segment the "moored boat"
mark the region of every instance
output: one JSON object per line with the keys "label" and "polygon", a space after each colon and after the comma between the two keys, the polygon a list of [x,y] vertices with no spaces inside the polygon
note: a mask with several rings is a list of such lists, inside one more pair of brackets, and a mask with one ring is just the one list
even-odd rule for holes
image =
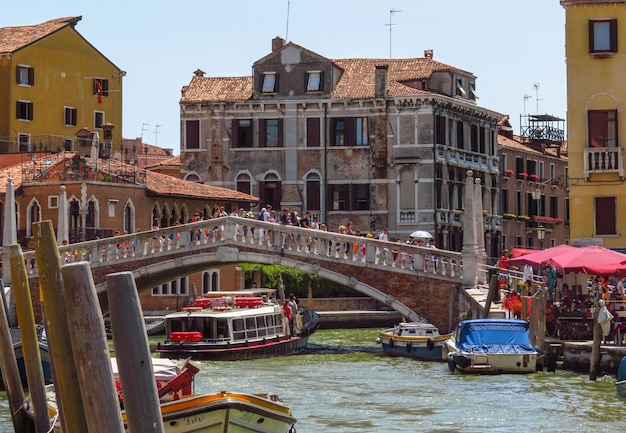
{"label": "moored boat", "polygon": [[[295,433],[296,418],[291,414],[290,408],[281,402],[275,394],[256,394],[222,391],[212,394],[200,394],[195,392],[193,382],[198,369],[187,360],[180,369],[172,360],[162,359],[153,359],[153,365],[160,401],[160,407],[165,433]],[[54,431],[61,432],[58,417],[53,388],[50,388],[48,394],[49,411],[52,419],[55,420]],[[112,359],[112,364],[114,377],[119,386],[116,360]],[[122,419],[128,432],[126,413],[122,411]],[[120,404],[123,404],[123,396],[119,390]]]}
{"label": "moored boat", "polygon": [[[47,342],[45,335],[44,329],[42,326],[38,332],[38,343],[42,366],[42,369],[45,382],[49,384],[53,382],[53,376]],[[10,333],[16,358],[21,380],[25,385],[27,382],[25,363],[20,332],[18,328],[11,328]],[[0,370],[0,389],[3,388],[2,373]]]}
{"label": "moored boat", "polygon": [[377,343],[381,344],[385,354],[392,356],[410,357],[422,360],[437,361],[442,361],[442,347],[451,334],[440,335],[437,327],[429,323],[417,322],[402,322],[392,328],[381,331],[376,339]]}
{"label": "moored boat", "polygon": [[280,305],[270,300],[271,296],[250,296],[258,293],[229,292],[237,295],[208,298],[196,298],[193,306],[184,308],[183,311],[167,314],[165,323],[166,339],[157,345],[156,352],[165,358],[190,358],[198,360],[236,360],[260,358],[293,354],[305,349],[309,336],[319,328],[319,315],[306,307],[299,307],[292,321],[287,320]]}
{"label": "moored boat", "polygon": [[456,370],[469,373],[489,374],[510,373],[528,373],[535,372],[538,352],[530,342],[529,328],[528,323],[522,320],[508,319],[475,319],[460,322],[451,336],[444,344],[442,352],[442,360],[447,361],[450,371]]}

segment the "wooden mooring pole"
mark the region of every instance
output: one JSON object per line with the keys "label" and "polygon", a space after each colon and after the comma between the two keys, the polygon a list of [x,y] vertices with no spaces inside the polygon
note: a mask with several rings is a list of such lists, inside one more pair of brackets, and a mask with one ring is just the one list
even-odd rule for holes
{"label": "wooden mooring pole", "polygon": [[69,263],[62,267],[61,271],[65,293],[66,310],[72,312],[67,318],[75,365],[77,369],[81,395],[90,433],[94,432],[123,433],[124,429],[117,393],[114,383],[111,363],[103,319],[94,282],[88,262]]}
{"label": "wooden mooring pole", "polygon": [[47,220],[33,223],[33,234],[35,246],[35,254],[39,275],[39,285],[46,314],[45,315],[49,353],[53,365],[54,383],[63,431],[68,433],[89,432],[81,398],[77,372],[73,357],[71,341],[66,317],[68,313],[65,306],[63,284],[61,276],[61,260],[51,221]]}
{"label": "wooden mooring pole", "polygon": [[36,433],[47,433],[50,428],[50,418],[48,413],[44,377],[40,350],[32,303],[27,271],[25,265],[20,245],[10,245],[9,250],[9,255],[13,288],[23,352],[24,362],[31,402],[35,429]]}
{"label": "wooden mooring pole", "polygon": [[150,351],[142,310],[136,286],[131,272],[122,272],[107,275],[106,285],[111,317],[111,325],[114,345],[118,366],[129,430],[134,433],[164,433],[164,427],[160,409],[159,398],[155,383]]}

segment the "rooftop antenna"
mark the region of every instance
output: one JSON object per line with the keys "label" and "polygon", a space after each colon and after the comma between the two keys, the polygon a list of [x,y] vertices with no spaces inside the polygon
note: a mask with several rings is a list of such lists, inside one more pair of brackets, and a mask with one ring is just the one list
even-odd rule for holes
{"label": "rooftop antenna", "polygon": [[389,23],[384,25],[389,26],[389,57],[392,58],[392,26],[396,25],[392,22],[392,17],[394,13],[404,12],[401,10],[396,10],[392,8],[392,9],[389,10]]}
{"label": "rooftop antenna", "polygon": [[143,141],[143,136],[144,130],[145,132],[147,130],[146,126],[150,125],[147,123],[142,123],[141,135],[140,138],[142,143]]}
{"label": "rooftop antenna", "polygon": [[534,85],[533,85],[536,95],[536,113],[538,116],[539,112],[539,101],[543,99],[539,99],[538,94],[539,89],[540,87],[539,83],[534,83]]}
{"label": "rooftop antenna", "polygon": [[162,126],[158,124],[156,125],[155,126],[155,132],[154,130],[155,138],[155,146],[157,146],[157,134],[159,133],[158,129]]}
{"label": "rooftop antenna", "polygon": [[289,24],[290,6],[290,0],[288,0],[287,11],[287,17],[286,28],[286,32],[285,41],[289,42],[288,35]]}
{"label": "rooftop antenna", "polygon": [[526,101],[531,98],[531,95],[527,94],[524,94],[524,114],[525,118],[527,114],[526,107]]}

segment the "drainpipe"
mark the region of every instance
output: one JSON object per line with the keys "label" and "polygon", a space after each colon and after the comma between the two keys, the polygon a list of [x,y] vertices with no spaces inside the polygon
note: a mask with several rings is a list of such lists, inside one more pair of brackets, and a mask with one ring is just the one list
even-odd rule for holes
{"label": "drainpipe", "polygon": [[319,204],[323,207],[324,213],[323,211],[324,219],[319,223],[324,223],[327,227],[329,226],[328,217],[328,201],[327,197],[328,193],[327,186],[328,181],[327,176],[327,167],[328,157],[327,159],[328,149],[329,132],[328,121],[328,105],[324,103],[324,123],[324,133],[323,137],[324,141],[323,164],[324,170],[322,180],[323,178],[323,186],[322,184],[323,192],[322,197],[324,198],[324,202]]}

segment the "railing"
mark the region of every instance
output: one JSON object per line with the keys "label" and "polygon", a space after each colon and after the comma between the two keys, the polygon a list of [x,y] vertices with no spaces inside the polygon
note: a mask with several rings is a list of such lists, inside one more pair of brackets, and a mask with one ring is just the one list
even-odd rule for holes
{"label": "railing", "polygon": [[498,159],[499,158],[467,150],[443,145],[437,145],[436,150],[436,157],[438,161],[443,161],[455,163],[459,166],[476,169],[498,170]]}
{"label": "railing", "polygon": [[624,172],[623,149],[620,147],[605,147],[599,148],[593,147],[584,149],[584,174],[586,181],[592,173],[617,173],[622,181],[624,177]]}
{"label": "railing", "polygon": [[[151,257],[161,261],[168,254],[186,251],[191,255],[197,250],[213,245],[236,245],[252,247],[268,253],[293,257],[308,257],[361,266],[369,266],[401,272],[415,272],[432,274],[460,280],[462,276],[462,261],[460,253],[368,238],[340,234],[332,232],[275,224],[257,220],[230,216],[156,230],[61,246],[59,252],[63,263],[88,261],[93,268],[133,260],[144,260]],[[37,276],[37,269],[34,251],[24,251],[24,257],[30,276]]]}

